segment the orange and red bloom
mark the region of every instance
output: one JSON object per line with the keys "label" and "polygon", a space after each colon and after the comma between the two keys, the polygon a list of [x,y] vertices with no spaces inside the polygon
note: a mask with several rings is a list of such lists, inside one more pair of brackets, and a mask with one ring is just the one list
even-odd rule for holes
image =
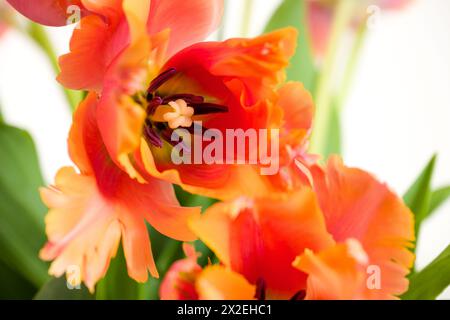
{"label": "orange and red bloom", "polygon": [[[61,73],[57,78],[65,87],[90,91],[75,113],[69,139],[69,153],[77,168],[63,168],[57,174],[54,185],[41,190],[42,200],[50,208],[46,219],[48,242],[41,252],[41,258],[52,261],[50,273],[58,277],[74,264],[81,269],[81,280],[93,291],[97,282],[105,275],[121,241],[130,277],[141,282],[158,275],[152,253],[146,223],[173,239],[184,241],[201,240],[213,250],[222,263],[201,268],[196,261],[197,255],[191,247],[185,246],[187,258],[173,264],[161,287],[161,298],[170,299],[388,299],[397,297],[407,289],[408,282],[406,278],[414,258],[409,249],[414,238],[412,213],[389,189],[364,171],[345,167],[339,158],[331,158],[325,167],[318,165],[315,156],[306,153],[314,112],[312,97],[300,83],[285,82],[285,70],[295,52],[297,31],[290,27],[252,39],[233,38],[223,42],[200,42],[219,26],[223,5],[223,0],[79,0],[75,1],[41,0],[30,5],[21,0],[7,0],[19,11],[34,21],[51,26],[67,24],[67,7],[73,5],[80,7],[80,28],[74,30],[69,53],[60,58]],[[257,165],[242,165],[221,163],[175,165],[170,156],[174,147],[171,137],[177,128],[188,128],[195,140],[195,120],[201,120],[203,126],[224,132],[229,129],[278,129],[280,134],[279,173],[273,176],[260,176]],[[213,206],[201,217],[198,208],[180,208],[171,184],[177,184],[190,192],[227,201]],[[367,269],[375,265],[381,273],[379,287],[371,288],[367,285]],[[260,150],[245,150],[246,155]]]}
{"label": "orange and red bloom", "polygon": [[[195,38],[185,26],[188,21],[181,19],[159,19],[170,11],[193,9],[201,16],[202,8],[211,9],[196,21],[202,28],[198,37],[205,36],[217,25],[217,18],[220,13],[221,1],[212,1],[207,6],[197,3],[197,7],[189,7],[193,2],[186,6],[180,1],[142,1],[126,0],[122,1],[82,1],[83,7],[89,11],[81,21],[81,28],[75,31],[71,45],[72,53],[61,59],[62,75],[76,69],[71,80],[91,81],[86,88],[93,90],[78,108],[76,112],[69,140],[69,152],[80,173],[70,168],[63,168],[57,175],[55,185],[41,191],[43,200],[50,209],[46,219],[49,242],[41,251],[41,258],[53,261],[49,272],[57,276],[62,275],[70,266],[77,265],[81,271],[81,278],[92,292],[96,282],[106,274],[110,259],[114,257],[121,238],[130,277],[141,282],[146,281],[148,272],[157,278],[158,274],[153,259],[146,221],[162,233],[177,240],[194,240],[194,236],[187,226],[187,220],[200,212],[198,208],[180,208],[171,184],[145,173],[133,172],[119,153],[128,149],[135,139],[140,140],[142,133],[135,137],[125,130],[140,131],[144,127],[139,122],[146,111],[131,102],[134,88],[139,89],[142,72],[156,68],[162,61],[157,52],[187,44],[186,39]],[[187,32],[186,36],[169,38],[169,32]],[[93,51],[92,43],[103,45],[102,50]],[[155,30],[158,34],[149,34],[150,30]],[[99,35],[104,41],[99,42]],[[101,79],[94,84],[94,79]]]}
{"label": "orange and red bloom", "polygon": [[[229,202],[217,204],[207,210],[204,216],[193,220],[191,226],[196,235],[215,252],[224,267],[212,267],[225,269],[228,273],[232,273],[254,291],[248,290],[247,298],[286,299],[393,299],[405,292],[408,286],[407,275],[415,257],[410,250],[414,236],[414,226],[412,212],[386,186],[378,182],[369,174],[358,169],[345,167],[339,158],[331,158],[325,168],[315,165],[311,169],[311,184],[291,193],[279,194],[258,199],[245,197]],[[168,286],[176,293],[179,287],[173,284],[174,273],[181,269],[177,266],[170,271],[171,277],[165,280],[163,296],[168,296]],[[202,274],[196,266],[195,274],[191,274],[191,284],[198,285],[193,279],[202,279]],[[209,287],[222,282],[220,277],[208,277]],[[231,286],[223,295],[239,291]],[[371,272],[378,272],[377,279],[371,279]],[[213,298],[204,292],[202,297]]]}
{"label": "orange and red bloom", "polygon": [[[192,121],[201,120],[205,129],[213,128],[223,133],[228,129],[281,129],[282,143],[281,167],[290,167],[295,156],[303,155],[312,123],[313,107],[311,96],[299,83],[285,83],[285,69],[295,51],[296,30],[289,28],[253,39],[233,39],[223,42],[192,43],[205,37],[218,26],[222,9],[222,1],[103,1],[100,6],[96,1],[80,1],[86,13],[80,22],[81,28],[75,30],[71,42],[71,51],[60,59],[61,72],[58,79],[65,87],[95,91],[99,96],[97,115],[101,136],[112,160],[133,178],[145,183],[147,174],[180,185],[188,191],[221,199],[230,199],[243,193],[254,195],[274,190],[270,180],[277,180],[282,189],[291,185],[290,177],[285,172],[270,179],[262,178],[253,166],[232,166],[221,163],[212,165],[174,165],[170,157],[173,146],[170,138],[177,127],[192,127]],[[186,105],[187,115],[175,113],[178,103]],[[175,116],[170,122],[167,116]],[[248,185],[241,181],[252,181]]]}

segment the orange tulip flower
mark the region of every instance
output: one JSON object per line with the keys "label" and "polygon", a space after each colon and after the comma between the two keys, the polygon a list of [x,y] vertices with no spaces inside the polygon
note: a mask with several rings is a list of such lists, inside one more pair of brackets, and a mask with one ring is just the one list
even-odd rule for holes
{"label": "orange tulip flower", "polygon": [[[97,116],[101,135],[113,161],[133,178],[145,183],[148,174],[183,186],[188,191],[222,199],[229,199],[242,193],[261,194],[281,188],[288,189],[297,184],[290,171],[294,157],[305,157],[306,141],[310,131],[313,112],[311,95],[298,83],[284,83],[284,70],[295,50],[296,30],[289,28],[253,39],[234,39],[224,42],[199,43],[178,52],[182,48],[202,39],[218,26],[223,5],[221,0],[207,1],[165,1],[107,0],[101,1],[81,0],[84,16],[72,37],[70,53],[60,58],[61,73],[57,79],[66,87],[96,91],[101,97],[98,103]],[[193,132],[192,121],[201,121],[204,129],[217,129],[224,135],[227,129],[280,129],[281,154],[273,159],[280,168],[279,174],[264,178],[259,175],[260,166],[231,165],[222,163],[208,164],[174,164],[170,156],[175,144],[170,140],[174,129],[186,127]],[[260,153],[259,149],[247,147],[245,151],[246,159],[251,152]],[[206,142],[201,151],[208,147]],[[195,133],[190,139],[195,141]],[[239,160],[233,156],[234,163]]]}
{"label": "orange tulip flower", "polygon": [[[124,119],[117,114],[130,101],[123,97],[123,89],[116,86],[105,86],[100,109],[105,112],[99,118],[112,119],[101,126],[110,153],[118,159],[124,158],[128,162],[130,158],[137,166],[133,170],[144,172],[182,186],[188,191],[220,199],[228,199],[243,194],[255,195],[269,192],[280,186],[286,188],[288,177],[282,175],[283,169],[292,163],[294,157],[303,154],[311,126],[313,111],[312,98],[300,83],[288,83],[283,85],[285,68],[294,52],[296,35],[295,29],[287,28],[253,39],[233,39],[223,42],[212,42],[200,43],[187,48],[176,54],[161,68],[163,72],[152,81],[145,100],[141,102],[148,112],[136,116],[143,106],[134,104],[135,112],[128,112],[127,126],[111,125],[115,119]],[[262,165],[236,165],[237,157],[232,159],[233,164],[227,164],[224,159],[211,163],[195,163],[196,145],[189,158],[191,163],[174,164],[171,155],[173,144],[170,139],[174,131],[170,123],[161,123],[159,112],[169,112],[166,104],[174,100],[183,102],[192,108],[189,120],[202,121],[203,130],[212,129],[219,131],[222,137],[227,137],[227,130],[243,130],[280,129],[280,155],[275,161],[280,161],[280,174],[262,177],[259,170]],[[195,127],[189,121],[186,126],[193,132],[191,140],[196,141]],[[200,158],[209,143],[205,142],[200,152]],[[245,153],[246,158],[252,152],[248,144]],[[224,148],[222,154],[228,153],[229,149]],[[123,141],[122,146],[116,140]]]}
{"label": "orange tulip flower", "polygon": [[336,299],[392,299],[405,292],[408,286],[407,275],[415,257],[410,251],[414,237],[412,212],[389,189],[364,171],[345,167],[338,158],[331,158],[326,168],[313,165],[310,174],[313,190],[306,186],[289,194],[280,194],[258,199],[242,198],[231,202],[216,204],[201,217],[191,223],[192,230],[213,250],[224,265],[234,272],[241,274],[255,287],[257,297],[277,298]]}
{"label": "orange tulip flower", "polygon": [[154,278],[158,276],[152,254],[149,236],[145,222],[149,223],[163,234],[182,241],[195,240],[194,236],[187,226],[187,220],[199,214],[198,208],[185,208],[179,207],[171,184],[157,179],[148,179],[147,183],[142,184],[132,179],[124,172],[116,166],[109,156],[102,142],[96,119],[96,97],[91,93],[76,111],[69,139],[69,150],[72,159],[79,169],[79,174],[72,168],[63,168],[57,173],[55,185],[41,190],[41,196],[44,202],[50,209],[46,219],[46,230],[48,237],[48,242],[39,255],[46,260],[54,260],[48,273],[58,277],[71,268],[79,268],[80,274],[79,280],[84,282],[92,292],[97,281],[105,275],[111,258],[115,256],[121,238],[130,277],[140,282],[146,282],[148,270]]}
{"label": "orange tulip flower", "polygon": [[[60,60],[62,71],[59,80],[69,87],[93,89],[100,93],[97,111],[99,128],[106,147],[113,161],[132,177],[144,183],[148,174],[182,186],[189,191],[217,198],[228,199],[242,193],[260,194],[273,189],[275,185],[271,180],[277,180],[277,185],[290,185],[285,173],[266,179],[261,178],[254,166],[236,166],[225,164],[174,164],[171,157],[174,144],[171,140],[174,130],[181,127],[195,132],[192,121],[200,120],[205,129],[213,128],[225,135],[227,129],[281,129],[282,153],[280,167],[287,167],[293,163],[293,158],[304,153],[306,140],[310,131],[313,106],[311,97],[300,83],[284,83],[284,70],[295,50],[296,30],[291,28],[282,30],[253,39],[233,39],[223,42],[211,42],[195,44],[171,56],[180,46],[178,39],[197,39],[197,35],[173,36],[162,27],[168,22],[162,19],[160,27],[152,25],[160,20],[158,14],[152,19],[152,6],[148,17],[145,9],[136,10],[140,15],[139,19],[129,24],[129,33],[121,31],[121,22],[113,31],[109,25],[103,28],[89,19],[98,20],[97,16],[88,16],[81,21],[81,30],[75,30],[71,46],[71,52]],[[213,5],[201,5],[213,12],[221,11]],[[124,2],[125,14],[134,7]],[[103,39],[101,34],[112,35],[112,39]],[[177,29],[180,33],[187,28],[183,24]],[[171,13],[178,12],[179,8],[173,6]],[[203,36],[212,28],[203,28]],[[216,26],[216,22],[201,25]],[[124,41],[123,33],[129,37]]]}
{"label": "orange tulip flower", "polygon": [[[223,42],[200,43],[182,50],[151,75],[131,69],[129,63],[123,62],[125,69],[120,67],[107,76],[99,106],[100,129],[112,158],[117,160],[132,176],[144,172],[182,186],[188,191],[221,199],[228,199],[243,193],[262,194],[274,188],[270,180],[278,179],[285,182],[285,177],[262,178],[258,171],[259,166],[228,165],[222,162],[205,163],[174,164],[171,155],[173,148],[171,137],[177,126],[188,127],[193,133],[191,140],[195,141],[195,129],[191,122],[197,120],[201,121],[204,129],[216,129],[225,137],[227,129],[281,129],[281,157],[275,161],[287,159],[279,165],[283,168],[293,161],[293,156],[303,153],[311,125],[313,105],[311,97],[300,83],[289,83],[277,89],[284,79],[284,69],[288,64],[290,56],[294,53],[296,33],[295,29],[285,29],[253,39],[233,39]],[[189,115],[177,114],[174,120],[183,121],[176,125],[163,117],[174,112],[173,103],[184,105]],[[130,77],[129,87],[124,87],[124,83],[116,80],[123,73]],[[155,61],[162,58],[157,51]],[[135,80],[136,75],[145,80]],[[208,143],[200,151],[200,157]],[[148,84],[145,79],[154,79]],[[251,151],[247,147],[246,156]]]}
{"label": "orange tulip flower", "polygon": [[[146,221],[162,233],[177,240],[194,240],[195,237],[187,227],[187,220],[199,213],[199,208],[180,208],[171,184],[148,175],[138,181],[126,173],[107,152],[99,126],[105,119],[98,119],[98,96],[92,92],[79,107],[75,115],[69,141],[69,150],[72,159],[79,169],[79,174],[73,168],[63,168],[57,175],[55,185],[41,190],[42,200],[50,209],[46,219],[48,242],[39,255],[46,260],[54,260],[48,273],[59,276],[68,270],[79,269],[79,279],[74,282],[83,281],[92,292],[97,281],[105,275],[111,258],[115,256],[119,242],[121,238],[130,277],[140,282],[147,281],[148,270],[154,278],[158,276],[152,254],[146,225]],[[187,23],[186,19],[163,19],[166,25],[146,24],[150,16],[156,23],[168,14],[167,10],[177,3],[181,5],[178,9],[192,9],[193,0],[185,7],[178,1],[167,2],[132,0],[118,1],[83,1],[84,8],[88,8],[90,12],[98,12],[98,15],[89,15],[82,19],[83,28],[78,31],[94,34],[105,31],[99,25],[91,22],[108,21],[108,27],[118,24],[122,25],[123,31],[109,30],[115,37],[108,49],[119,43],[124,32],[130,44],[119,58],[131,63],[142,64],[141,58],[149,54],[150,41],[157,41],[159,36],[148,36],[148,28],[164,28],[173,22],[175,31],[180,31]],[[214,17],[205,17],[206,20],[198,21],[201,30],[209,29]],[[171,41],[173,48],[187,40],[178,36],[170,39],[179,39],[177,43]],[[86,43],[76,43],[76,48],[82,47],[89,53],[94,49],[85,47]],[[77,51],[74,55],[83,58],[77,61],[83,63],[90,56],[84,57]],[[161,33],[167,46],[169,30]],[[196,2],[199,6],[197,14],[209,6]],[[210,1],[211,7],[219,5],[222,1]],[[114,71],[123,66],[119,62],[112,67]],[[68,58],[76,64],[77,59]],[[94,76],[99,69],[93,69]],[[155,51],[160,47],[154,45]],[[106,50],[102,53],[113,53]]]}

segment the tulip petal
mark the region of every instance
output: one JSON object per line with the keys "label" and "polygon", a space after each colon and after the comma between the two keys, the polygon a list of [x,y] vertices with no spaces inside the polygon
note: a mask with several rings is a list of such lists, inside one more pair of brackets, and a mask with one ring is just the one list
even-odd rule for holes
{"label": "tulip petal", "polygon": [[357,255],[366,254],[363,252],[355,252],[354,246],[360,251],[360,246],[356,240],[352,240],[345,243],[334,246],[315,254],[310,250],[305,250],[305,253],[294,262],[294,265],[304,272],[308,274],[307,287],[307,294],[305,299],[310,300],[344,300],[361,299],[365,298],[363,293],[367,290],[366,285],[366,280],[367,276],[365,262],[360,260]]}
{"label": "tulip petal", "polygon": [[[128,0],[123,2],[118,0],[89,1],[84,0],[85,6],[97,14],[83,18],[80,23],[80,27],[75,29],[70,44],[70,52],[60,58],[59,62],[61,69],[58,79],[63,85],[72,89],[81,90],[100,91],[103,87],[107,71],[113,63],[125,49],[139,44],[137,49],[128,49],[136,53],[139,49],[144,55],[149,53],[149,39],[141,39],[146,37],[145,26],[147,16],[142,12],[148,12],[149,0],[143,1]],[[131,59],[128,54],[126,59]]]}
{"label": "tulip petal", "polygon": [[247,282],[247,280],[241,275],[225,268],[221,266],[211,266],[206,268],[198,277],[196,282],[196,286],[200,301],[201,300],[253,300],[255,295],[256,287]]}
{"label": "tulip petal", "polygon": [[162,0],[152,0],[147,27],[150,34],[156,34],[166,29],[170,29],[170,41],[168,49],[168,55],[169,57],[180,50],[192,44],[203,40],[211,33],[219,27],[223,11],[223,0],[192,0],[188,1],[182,0],[174,0],[170,1]]}
{"label": "tulip petal", "polygon": [[288,199],[271,198],[255,200],[247,200],[242,198],[234,202],[217,204],[212,207],[199,219],[192,221],[191,228],[216,254],[222,262],[233,270],[244,275],[248,281],[254,284],[260,279],[264,280],[272,296],[289,298],[305,287],[306,275],[292,268],[292,263],[296,256],[308,248],[319,250],[335,243],[325,229],[325,225],[314,194],[309,190],[305,189],[294,194]]}
{"label": "tulip petal", "polygon": [[[226,98],[231,93],[244,106],[250,107],[269,98],[273,97],[273,89],[286,78],[284,70],[289,65],[289,59],[295,52],[297,32],[295,28],[286,28],[252,39],[230,39],[224,42],[209,42],[196,44],[181,51],[168,61],[164,69],[175,68],[187,79],[177,78],[174,85],[181,83],[196,83],[189,92],[197,89],[202,91],[199,95],[206,92],[211,96]],[[162,91],[172,89],[169,81],[167,88],[162,87]],[[223,103],[230,108],[229,103]],[[227,114],[233,114],[232,109]]]}
{"label": "tulip petal", "polygon": [[283,123],[282,128],[284,131],[286,141],[284,142],[295,148],[303,145],[311,129],[314,112],[314,103],[311,95],[300,82],[288,82],[278,90],[278,105],[283,109]]}
{"label": "tulip petal", "polygon": [[379,294],[381,298],[402,294],[407,288],[408,284],[406,277],[414,260],[414,255],[410,250],[414,236],[414,222],[412,213],[400,199],[383,184],[379,182],[369,174],[361,170],[345,167],[339,157],[330,157],[327,168],[323,170],[316,166],[312,168],[314,186],[319,198],[319,202],[325,217],[327,228],[337,242],[342,242],[349,238],[353,238],[359,241],[369,256],[370,263],[381,268],[383,274],[382,281],[383,290],[379,292],[373,292],[374,295]]}
{"label": "tulip petal", "polygon": [[160,286],[160,296],[161,300],[198,300],[198,295],[195,286],[195,281],[202,270],[197,261],[198,255],[192,245],[185,243],[183,247],[185,252],[186,258],[174,262],[167,272]]}
{"label": "tulip petal", "polygon": [[[101,17],[92,15],[82,19],[80,29],[75,29],[70,44],[70,53],[64,55],[59,58],[59,63],[61,71],[57,78],[60,83],[69,88],[77,90],[86,89],[86,90],[99,91],[102,86],[105,72],[107,67],[110,62],[106,55],[107,48],[111,42],[111,38],[110,27]],[[116,48],[111,48],[116,52],[120,51],[123,45],[120,45]],[[108,53],[113,57],[114,53]],[[120,40],[114,43],[121,43]]]}
{"label": "tulip petal", "polygon": [[141,143],[140,154],[137,155],[136,159],[146,171],[149,175],[181,186],[187,191],[194,194],[200,194],[214,199],[229,200],[245,194],[249,196],[258,196],[266,193],[272,190],[271,186],[265,177],[261,176],[257,168],[249,165],[219,165],[215,164],[211,165],[203,164],[198,165],[190,164],[176,166],[171,161],[170,154],[160,155],[166,151],[156,150],[156,148],[151,148],[145,143]]}

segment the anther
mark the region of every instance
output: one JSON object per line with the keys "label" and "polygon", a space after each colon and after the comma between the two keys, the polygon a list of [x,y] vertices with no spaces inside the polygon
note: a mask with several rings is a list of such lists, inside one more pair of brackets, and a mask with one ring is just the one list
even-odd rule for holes
{"label": "anther", "polygon": [[165,71],[159,75],[151,82],[147,92],[149,94],[153,93],[159,88],[166,82],[174,76],[177,72],[178,71],[174,68],[169,68],[169,69]]}
{"label": "anther", "polygon": [[148,115],[153,115],[157,107],[164,103],[162,98],[157,96],[158,97],[156,97],[149,101],[146,111]]}
{"label": "anther", "polygon": [[306,296],[306,292],[305,290],[301,290],[299,291],[292,296],[290,300],[292,301],[303,300],[304,300]]}
{"label": "anther", "polygon": [[192,104],[200,104],[204,102],[204,97],[191,94],[176,94],[165,97],[163,100],[163,103],[161,104],[167,104],[171,101],[175,101],[180,99],[184,100],[187,104],[191,105]]}
{"label": "anther", "polygon": [[256,282],[256,290],[254,298],[257,300],[263,301],[266,300],[266,283],[264,279],[262,278],[258,278],[258,279]]}
{"label": "anther", "polygon": [[215,113],[224,113],[228,112],[228,107],[223,105],[212,103],[200,103],[198,104],[192,104],[192,105],[195,110],[195,114],[198,115],[203,115]]}
{"label": "anther", "polygon": [[145,126],[144,127],[144,136],[147,142],[158,148],[162,148],[163,144],[162,140],[161,139],[157,133],[154,130],[151,123],[147,121]]}

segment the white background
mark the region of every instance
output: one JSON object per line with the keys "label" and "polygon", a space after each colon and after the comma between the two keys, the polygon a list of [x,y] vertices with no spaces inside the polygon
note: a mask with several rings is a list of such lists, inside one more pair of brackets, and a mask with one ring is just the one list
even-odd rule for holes
{"label": "white background", "polygon": [[[375,29],[370,31],[344,116],[344,158],[347,164],[363,168],[375,174],[402,195],[434,152],[439,154],[434,183],[436,187],[450,184],[450,36],[450,0],[417,0],[408,10],[393,13],[383,12],[380,20]],[[27,129],[34,136],[46,180],[50,183],[59,167],[70,164],[66,149],[66,139],[71,117],[63,96],[55,81],[51,68],[42,53],[32,44],[16,32],[9,32],[0,42],[0,103],[5,117],[9,123]],[[424,224],[420,238],[417,258],[419,267],[423,267],[441,252],[450,242],[450,203],[448,203]],[[255,5],[251,25],[251,35],[259,35],[271,13],[279,4],[280,0],[254,0]],[[239,35],[242,6],[242,0],[228,0],[230,4],[226,32],[227,37]],[[60,53],[67,51],[70,28],[48,29]],[[450,299],[450,289],[442,296]]]}

